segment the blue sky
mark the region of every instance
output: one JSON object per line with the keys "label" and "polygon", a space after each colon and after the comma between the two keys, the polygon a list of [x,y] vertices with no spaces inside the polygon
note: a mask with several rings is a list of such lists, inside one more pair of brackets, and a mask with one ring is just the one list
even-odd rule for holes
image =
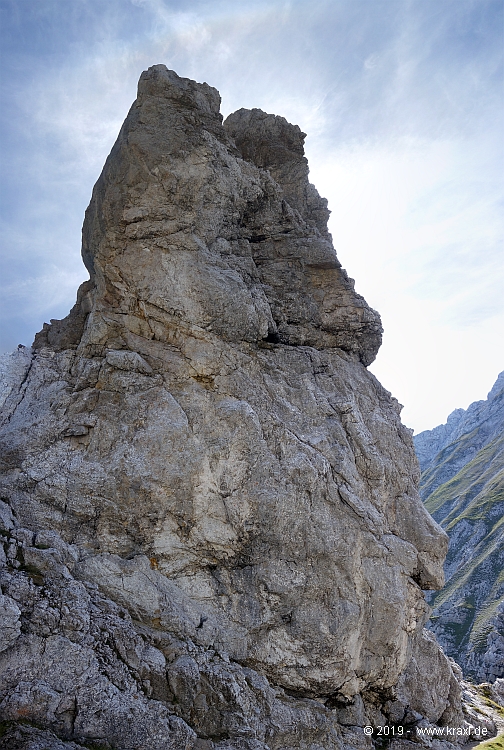
{"label": "blue sky", "polygon": [[330,227],[339,257],[367,301],[382,313],[385,330],[384,345],[372,370],[405,406],[402,420],[418,432],[444,421],[451,410],[485,396],[504,364],[503,139],[503,0],[327,0],[183,2],[168,0],[0,0],[2,190],[0,278],[1,351],[30,343],[44,321],[64,316],[73,304],[77,286],[86,276],[80,257],[80,228],[92,188],[135,95],[138,76],[147,66],[162,62],[182,75],[210,83],[221,91],[223,115],[242,107],[257,107],[284,116],[308,133],[306,144],[312,180],[332,208]]}

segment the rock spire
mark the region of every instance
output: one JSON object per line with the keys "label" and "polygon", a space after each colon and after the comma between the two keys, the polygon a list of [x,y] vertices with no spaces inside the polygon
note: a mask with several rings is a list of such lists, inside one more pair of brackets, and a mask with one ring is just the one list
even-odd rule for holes
{"label": "rock spire", "polygon": [[[451,667],[431,635],[421,635],[428,613],[422,590],[442,586],[447,537],[425,510],[418,496],[419,472],[410,433],[400,422],[398,404],[367,370],[382,340],[379,316],[361,298],[338,261],[327,230],[328,206],[309,182],[300,128],[259,110],[240,110],[221,123],[219,92],[157,65],[142,74],[136,99],[94,189],[83,228],[83,258],[90,275],[67,319],[43,326],[16,386],[11,385],[2,413],[2,513],[8,555],[1,582],[10,628],[8,642],[0,658],[0,713],[13,721],[22,716],[70,741],[103,741],[123,750],[183,748],[249,749],[370,747],[371,740],[354,727],[424,718],[433,723],[460,720],[459,687]],[[56,668],[58,653],[75,666],[62,674]]]}

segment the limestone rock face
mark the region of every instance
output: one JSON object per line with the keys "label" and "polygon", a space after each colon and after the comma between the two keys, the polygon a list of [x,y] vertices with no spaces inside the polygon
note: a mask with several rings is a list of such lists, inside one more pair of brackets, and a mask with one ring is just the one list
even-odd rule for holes
{"label": "limestone rock face", "polygon": [[[301,130],[279,117],[241,110],[221,123],[218,91],[155,65],[140,77],[139,92],[93,192],[83,228],[83,258],[90,273],[68,318],[44,326],[22,378],[10,390],[3,409],[1,491],[8,535],[23,549],[22,560],[9,540],[8,569],[18,582],[3,591],[22,610],[17,587],[65,576],[80,602],[83,641],[66,634],[57,612],[46,627],[33,608],[21,617],[31,623],[4,653],[11,681],[3,685],[4,715],[9,719],[37,690],[44,707],[37,723],[68,739],[103,737],[116,748],[156,747],[149,722],[163,727],[165,747],[209,748],[368,747],[362,732],[345,741],[341,724],[385,720],[421,635],[428,613],[422,590],[442,586],[447,537],[422,506],[417,491],[419,472],[410,433],[399,421],[400,406],[366,369],[376,354],[382,333],[378,316],[357,293],[337,259],[327,231],[327,205],[309,182]],[[65,686],[80,707],[68,725],[58,725],[57,687],[38,660],[66,648],[78,672],[113,681],[101,725],[84,716],[94,690],[79,678]],[[133,683],[122,682],[93,659],[104,650],[90,622],[117,606],[137,639],[136,656],[121,655]],[[430,659],[445,664],[439,676],[439,700],[430,690],[423,713],[435,722],[457,701],[448,662],[434,643]],[[142,734],[130,739],[127,721],[133,687],[152,671],[161,687],[142,703]],[[28,665],[27,686],[14,689],[17,665]],[[286,690],[288,710],[273,703]],[[216,694],[227,696],[208,713]],[[177,652],[158,645],[178,642]],[[253,739],[230,745],[235,736]]]}

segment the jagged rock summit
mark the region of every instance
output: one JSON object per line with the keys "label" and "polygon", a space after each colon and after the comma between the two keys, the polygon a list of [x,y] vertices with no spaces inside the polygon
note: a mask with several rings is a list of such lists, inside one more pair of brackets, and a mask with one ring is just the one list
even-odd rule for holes
{"label": "jagged rock summit", "polygon": [[[162,66],[155,66],[141,76],[138,95],[94,190],[84,223],[82,256],[92,279],[84,289],[72,316],[37,339],[37,347],[46,341],[56,349],[78,343],[81,354],[102,354],[105,348],[121,349],[129,345],[130,334],[171,344],[172,328],[211,333],[229,343],[270,341],[297,346],[340,347],[357,355],[366,366],[373,361],[381,341],[380,318],[353,289],[353,285],[338,262],[327,232],[328,206],[308,181],[307,161],[303,154],[304,133],[280,117],[242,110],[229,117],[223,128],[218,91],[206,85],[183,79]],[[89,312],[91,317],[82,333],[81,325]]]}
{"label": "jagged rock summit", "polygon": [[6,549],[0,608],[9,627],[0,660],[0,716],[14,722],[22,717],[70,742],[98,742],[118,749],[207,748],[254,750],[371,747],[364,724],[461,721],[460,692],[452,668],[431,635],[421,632],[428,615],[422,589],[442,586],[447,537],[426,512],[417,493],[419,473],[410,433],[400,422],[398,404],[367,370],[382,339],[379,317],[356,292],[338,261],[327,232],[327,205],[309,182],[301,130],[279,117],[241,109],[222,123],[218,92],[157,65],[141,75],[138,94],[95,188],[83,228],[83,257],[90,274],[68,318],[44,326],[32,350],[17,353],[2,414],[2,516]]}

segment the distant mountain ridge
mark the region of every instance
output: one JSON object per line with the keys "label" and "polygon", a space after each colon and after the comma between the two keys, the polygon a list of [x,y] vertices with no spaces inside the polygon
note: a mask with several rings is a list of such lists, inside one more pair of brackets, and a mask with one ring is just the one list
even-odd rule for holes
{"label": "distant mountain ridge", "polygon": [[433,608],[431,626],[446,652],[460,663],[467,675],[478,680],[493,680],[504,675],[504,372],[501,372],[486,400],[474,402],[467,410],[457,409],[448,418],[447,423],[413,437],[422,472],[420,492],[427,508],[449,535],[450,543],[445,565],[446,583],[444,589],[432,596],[430,601]]}

